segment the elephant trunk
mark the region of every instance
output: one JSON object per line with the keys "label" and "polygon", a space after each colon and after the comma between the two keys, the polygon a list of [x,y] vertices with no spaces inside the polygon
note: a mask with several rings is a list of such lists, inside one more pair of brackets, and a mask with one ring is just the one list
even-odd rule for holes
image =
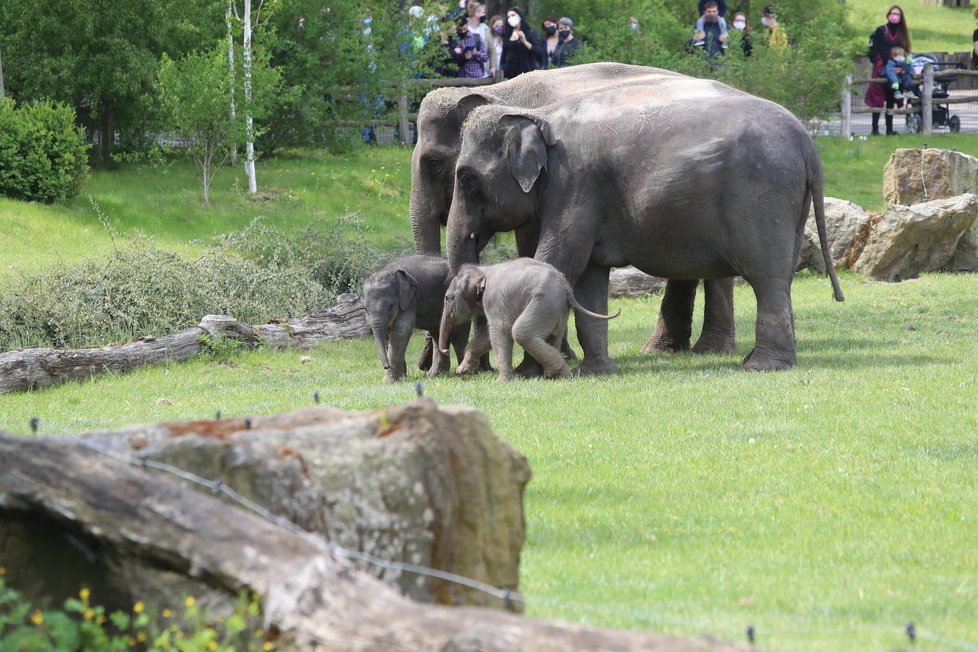
{"label": "elephant trunk", "polygon": [[455,327],[451,321],[447,305],[443,313],[440,325],[438,345],[441,354],[446,356],[449,355],[449,339],[451,330]]}
{"label": "elephant trunk", "polygon": [[449,263],[452,273],[457,274],[463,265],[468,264],[479,264],[479,248],[478,238],[474,231],[470,229],[465,225],[456,225],[450,217],[446,235],[446,245]]}
{"label": "elephant trunk", "polygon": [[441,233],[443,206],[437,205],[436,193],[426,192],[423,177],[423,173],[416,169],[412,172],[409,213],[416,254],[441,255]]}
{"label": "elephant trunk", "polygon": [[378,354],[384,369],[388,370],[390,365],[387,353],[386,335],[387,329],[387,325],[380,320],[374,319],[371,325]]}

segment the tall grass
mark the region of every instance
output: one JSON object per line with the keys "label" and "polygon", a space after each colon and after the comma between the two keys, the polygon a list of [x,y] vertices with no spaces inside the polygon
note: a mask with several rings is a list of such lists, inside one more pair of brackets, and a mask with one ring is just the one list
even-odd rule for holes
{"label": "tall grass", "polygon": [[[978,297],[973,275],[931,275],[903,284],[883,284],[844,274],[845,304],[834,303],[825,278],[802,274],[793,287],[798,339],[798,367],[782,373],[748,374],[737,365],[753,344],[754,301],[746,285],[736,288],[738,343],[736,356],[641,355],[659,298],[614,300],[623,315],[609,324],[612,352],[622,368],[619,376],[497,384],[493,375],[427,380],[416,371],[408,383],[386,384],[370,340],[330,343],[306,353],[261,351],[242,355],[223,365],[201,360],[1,398],[0,428],[26,434],[30,417],[39,416],[42,435],[169,420],[264,414],[307,406],[317,391],[325,403],[341,409],[379,409],[412,399],[416,379],[439,404],[467,404],[486,411],[495,430],[527,455],[534,472],[526,497],[528,538],[520,567],[530,615],[589,623],[742,640],[745,627],[754,625],[762,648],[785,650],[893,650],[906,643],[901,628],[912,620],[921,633],[918,650],[972,649],[952,644],[978,644],[978,588],[975,584],[978,488],[973,470],[978,454],[976,395]],[[419,353],[421,337],[414,337],[408,359]]]}

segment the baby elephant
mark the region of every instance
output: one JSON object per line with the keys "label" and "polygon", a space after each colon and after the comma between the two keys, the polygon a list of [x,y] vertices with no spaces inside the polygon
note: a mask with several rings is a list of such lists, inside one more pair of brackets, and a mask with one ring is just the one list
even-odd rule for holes
{"label": "baby elephant", "polygon": [[[447,260],[436,256],[410,255],[393,260],[364,279],[363,286],[363,301],[381,362],[385,370],[385,381],[399,380],[406,375],[405,353],[414,328],[428,331],[434,341],[438,342],[439,326],[445,292],[452,276]],[[434,351],[428,376],[450,371],[450,358],[447,349],[450,340],[455,350],[457,359],[461,361],[468,337],[468,324],[464,324],[445,332],[444,354]]]}
{"label": "baby elephant", "polygon": [[442,335],[439,345],[442,355],[447,355],[448,341],[446,334],[459,324],[474,318],[473,337],[466,348],[464,358],[457,368],[459,374],[478,372],[478,359],[492,347],[499,370],[498,380],[507,381],[513,377],[512,352],[514,339],[531,356],[542,365],[547,378],[569,377],[571,372],[558,348],[566,332],[569,308],[573,308],[579,317],[585,315],[602,319],[611,319],[619,315],[607,316],[588,311],[577,302],[570,285],[564,275],[551,265],[531,258],[522,258],[489,266],[464,265],[451,283],[446,293],[440,330]]}

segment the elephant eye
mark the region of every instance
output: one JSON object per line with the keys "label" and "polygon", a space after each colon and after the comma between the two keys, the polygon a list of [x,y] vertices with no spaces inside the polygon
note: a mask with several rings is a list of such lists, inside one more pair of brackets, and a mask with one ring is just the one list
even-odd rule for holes
{"label": "elephant eye", "polygon": [[437,173],[441,171],[444,167],[444,163],[441,159],[433,157],[429,157],[426,161],[425,165],[430,173]]}

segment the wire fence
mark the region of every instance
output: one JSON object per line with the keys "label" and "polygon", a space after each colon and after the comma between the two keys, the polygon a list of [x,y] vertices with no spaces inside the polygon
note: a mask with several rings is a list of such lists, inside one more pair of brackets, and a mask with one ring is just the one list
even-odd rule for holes
{"label": "wire fence", "polygon": [[[589,621],[605,622],[626,620],[649,630],[707,634],[731,641],[745,641],[752,647],[772,638],[788,639],[819,634],[832,633],[853,637],[853,629],[888,638],[887,649],[901,641],[907,642],[912,650],[959,650],[965,652],[978,652],[978,642],[955,639],[912,622],[900,625],[877,625],[861,622],[844,631],[808,624],[789,625],[770,623],[746,623],[739,628],[726,622],[704,618],[692,619],[679,618],[632,604],[612,603],[576,603],[565,600],[536,595],[530,600],[522,593],[442,570],[394,560],[383,559],[364,552],[348,549],[326,540],[243,496],[219,479],[207,479],[178,467],[141,456],[131,456],[107,449],[80,438],[75,441],[87,449],[131,466],[164,473],[223,497],[274,525],[301,537],[326,554],[377,568],[439,579],[485,593],[501,601],[507,610],[515,611],[515,604],[520,603],[524,609],[531,604],[566,613],[587,613]],[[103,424],[74,420],[70,428],[60,428],[56,425],[33,416],[28,424],[33,435],[75,435],[81,426],[99,430]],[[313,632],[299,631],[306,637],[332,649],[346,650],[357,641],[345,640],[328,640]],[[392,650],[406,650],[410,649],[393,642],[386,642],[382,647]],[[419,396],[424,392],[419,382],[415,390]],[[215,419],[222,419],[221,410],[215,410]],[[373,640],[364,642],[377,648]],[[313,399],[319,403],[317,392]]]}

